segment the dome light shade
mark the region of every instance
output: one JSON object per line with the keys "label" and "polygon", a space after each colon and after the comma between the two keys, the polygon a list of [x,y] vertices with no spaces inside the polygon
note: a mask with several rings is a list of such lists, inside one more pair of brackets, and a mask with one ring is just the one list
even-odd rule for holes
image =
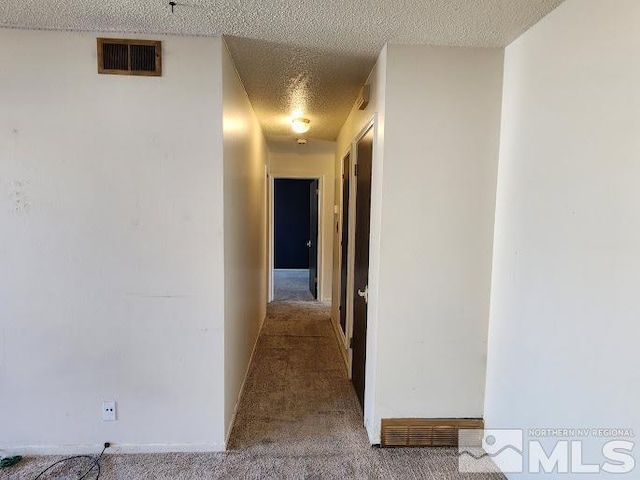
{"label": "dome light shade", "polygon": [[292,121],[292,130],[296,133],[300,134],[308,132],[310,128],[310,120],[305,118],[294,118]]}

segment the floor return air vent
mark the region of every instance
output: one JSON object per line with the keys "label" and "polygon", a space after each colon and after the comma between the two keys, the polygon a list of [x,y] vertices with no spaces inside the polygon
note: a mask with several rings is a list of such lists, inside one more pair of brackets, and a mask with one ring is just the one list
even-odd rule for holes
{"label": "floor return air vent", "polygon": [[381,432],[381,447],[385,448],[404,447],[458,447],[459,430],[477,430],[477,436],[471,434],[472,439],[465,438],[465,443],[469,446],[469,442],[480,445],[484,426],[483,420],[479,419],[424,419],[408,418],[406,419],[382,419]]}

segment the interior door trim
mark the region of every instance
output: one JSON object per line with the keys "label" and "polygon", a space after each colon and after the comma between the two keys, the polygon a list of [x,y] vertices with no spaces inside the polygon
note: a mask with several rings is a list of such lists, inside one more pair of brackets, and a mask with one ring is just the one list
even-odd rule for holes
{"label": "interior door trim", "polygon": [[[370,237],[370,249],[369,282],[370,300],[367,309],[367,338],[365,375],[364,410],[364,423],[370,440],[374,442],[376,429],[375,404],[377,357],[377,346],[376,342],[377,332],[377,295],[379,244],[379,239],[375,235],[380,233],[371,228]],[[354,138],[350,146],[353,169],[357,161],[357,144],[368,131],[372,127],[374,134],[374,144],[372,164],[372,197],[371,212],[372,226],[380,214],[380,207],[379,198],[374,203],[374,196],[380,197],[380,171],[383,167],[382,149],[379,143],[379,115],[376,111],[365,123]],[[348,286],[349,290],[353,291],[354,282],[355,240],[355,204],[357,190],[356,186],[357,182],[353,180],[350,195],[351,208],[350,213],[350,234]],[[349,338],[352,334],[353,324],[353,295],[348,295],[348,310]],[[349,361],[348,369],[350,378],[353,360],[351,348],[348,352]]]}
{"label": "interior door trim", "polygon": [[[340,310],[338,309],[337,316],[335,320],[341,346],[345,351],[349,351],[349,321],[348,296],[349,274],[348,270],[349,260],[349,240],[351,212],[351,184],[353,180],[352,172],[353,168],[353,160],[351,157],[351,144],[346,152],[341,158],[339,172],[335,172],[340,176],[339,180],[340,190],[337,195],[340,201],[339,208],[339,228],[336,232],[336,241],[333,243],[337,253],[337,274],[335,277],[338,283],[333,290],[336,294],[338,299],[336,304],[340,307],[342,300],[342,287],[343,289],[342,272],[343,266],[346,266],[347,272],[344,286],[347,290],[347,293],[344,306],[345,312],[345,323],[344,332],[340,324]],[[342,176],[347,158],[349,159],[349,181],[348,202],[346,206],[347,212],[347,225],[344,224],[344,180]],[[346,257],[343,263],[342,248],[342,239],[346,227],[346,237],[347,248]],[[349,359],[343,353],[346,366],[350,373]]]}

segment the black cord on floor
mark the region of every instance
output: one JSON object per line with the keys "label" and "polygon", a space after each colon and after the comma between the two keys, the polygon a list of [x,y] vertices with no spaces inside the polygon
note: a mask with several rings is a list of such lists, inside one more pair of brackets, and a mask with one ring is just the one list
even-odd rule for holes
{"label": "black cord on floor", "polygon": [[110,447],[110,443],[106,442],[102,451],[98,456],[85,455],[81,455],[71,456],[63,459],[52,464],[45,469],[36,476],[34,480],[38,480],[47,472],[56,466],[63,463],[76,459],[88,459],[93,462],[90,468],[81,476],[76,480],[82,480],[86,479],[91,472],[95,470],[97,471],[96,476],[94,480],[98,480],[100,476],[101,472],[101,468],[100,461],[106,449]]}

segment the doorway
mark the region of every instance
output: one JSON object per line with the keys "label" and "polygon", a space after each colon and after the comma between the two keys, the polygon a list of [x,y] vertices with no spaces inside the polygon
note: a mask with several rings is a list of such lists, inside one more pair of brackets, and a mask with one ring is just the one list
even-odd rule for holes
{"label": "doorway", "polygon": [[270,300],[316,301],[319,295],[319,243],[320,217],[319,212],[320,180],[316,178],[295,178],[279,177],[272,180],[271,211],[271,239],[271,277]]}

